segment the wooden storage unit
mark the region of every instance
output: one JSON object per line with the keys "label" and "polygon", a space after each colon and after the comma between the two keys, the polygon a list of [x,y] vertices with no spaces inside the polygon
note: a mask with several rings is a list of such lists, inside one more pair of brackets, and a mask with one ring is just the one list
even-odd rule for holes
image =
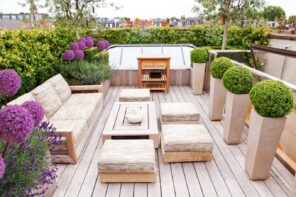
{"label": "wooden storage unit", "polygon": [[[170,83],[170,57],[162,56],[156,56],[158,57],[152,56],[147,56],[143,57],[138,57],[138,87],[141,88],[147,88],[151,90],[158,90],[169,91]],[[149,74],[151,73],[149,72],[161,72],[161,77],[157,78],[151,78]]]}

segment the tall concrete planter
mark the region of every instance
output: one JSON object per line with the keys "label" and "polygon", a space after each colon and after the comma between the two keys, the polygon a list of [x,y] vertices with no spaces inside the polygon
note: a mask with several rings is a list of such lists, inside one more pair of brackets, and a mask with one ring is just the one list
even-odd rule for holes
{"label": "tall concrete planter", "polygon": [[222,82],[222,79],[217,78],[213,78],[211,75],[210,84],[210,95],[209,112],[209,116],[210,120],[222,120],[223,116],[223,112],[226,98],[226,90]]}
{"label": "tall concrete planter", "polygon": [[224,129],[223,137],[226,143],[229,144],[238,144],[241,142],[241,138],[242,134],[244,128],[245,120],[247,114],[249,102],[249,95],[247,94],[235,94],[229,91],[227,91],[226,100],[225,110]]}
{"label": "tall concrete planter", "polygon": [[191,86],[194,94],[199,95],[201,95],[203,91],[204,78],[205,74],[205,69],[206,63],[193,63],[191,70]]}
{"label": "tall concrete planter", "polygon": [[248,140],[247,145],[247,152],[245,165],[245,169],[251,180],[263,180],[268,178],[270,169],[271,169],[272,162],[276,153],[276,149],[286,122],[286,117],[272,118],[268,117],[264,117],[260,115],[253,109],[251,113],[251,117],[250,124]]}

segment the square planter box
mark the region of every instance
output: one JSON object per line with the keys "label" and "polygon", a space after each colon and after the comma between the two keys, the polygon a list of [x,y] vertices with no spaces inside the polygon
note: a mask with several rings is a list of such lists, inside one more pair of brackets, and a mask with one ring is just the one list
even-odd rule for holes
{"label": "square planter box", "polygon": [[268,178],[272,163],[273,160],[276,153],[276,149],[278,144],[286,122],[286,117],[274,118],[267,117],[263,117],[260,115],[253,109],[251,113],[251,116],[249,132],[247,146],[247,151],[245,163],[245,169],[251,180],[264,180]]}
{"label": "square planter box", "polygon": [[223,112],[225,103],[226,95],[226,90],[222,82],[222,79],[218,79],[214,78],[211,76],[210,87],[210,95],[209,112],[209,116],[210,120],[222,120],[223,116]]}
{"label": "square planter box", "polygon": [[244,127],[246,117],[248,109],[249,101],[249,95],[247,94],[235,94],[231,92],[227,91],[225,110],[224,129],[224,139],[227,144],[238,144],[241,142],[241,138]]}
{"label": "square planter box", "polygon": [[205,68],[206,64],[204,63],[193,63],[193,67],[191,69],[191,86],[194,94],[201,95],[203,91],[204,78],[205,74]]}

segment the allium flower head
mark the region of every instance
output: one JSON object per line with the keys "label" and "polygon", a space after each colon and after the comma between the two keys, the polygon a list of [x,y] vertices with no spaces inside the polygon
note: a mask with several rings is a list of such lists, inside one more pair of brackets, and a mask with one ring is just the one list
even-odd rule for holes
{"label": "allium flower head", "polygon": [[6,166],[2,157],[0,157],[0,180],[3,176],[5,171]]}
{"label": "allium flower head", "polygon": [[85,43],[87,48],[92,48],[94,44],[94,40],[92,38],[90,39],[86,39],[86,42]]}
{"label": "allium flower head", "polygon": [[79,49],[79,46],[77,42],[74,42],[70,44],[70,50],[75,51]]}
{"label": "allium flower head", "polygon": [[0,110],[0,139],[4,140],[8,142],[18,143],[19,144],[25,142],[30,132],[32,131],[33,127],[33,120],[31,115],[29,111],[23,107],[18,105],[9,105],[4,108]]}
{"label": "allium flower head", "polygon": [[82,37],[83,38],[78,39],[78,42],[86,42],[86,39]]}
{"label": "allium flower head", "polygon": [[34,127],[37,127],[40,123],[42,120],[44,116],[44,111],[42,107],[37,102],[33,101],[27,101],[22,104],[22,107],[26,108],[30,113],[32,117],[34,123]]}
{"label": "allium flower head", "polygon": [[70,61],[74,59],[75,55],[74,51],[70,50],[66,50],[66,52],[62,54],[62,59],[65,60]]}
{"label": "allium flower head", "polygon": [[7,96],[11,96],[15,95],[21,86],[21,79],[19,75],[13,70],[9,69],[5,69],[5,70],[0,71],[0,93],[1,93]]}
{"label": "allium flower head", "polygon": [[99,41],[98,41],[96,45],[99,50],[104,50],[108,48],[109,46],[109,42],[107,40],[103,39]]}
{"label": "allium flower head", "polygon": [[78,61],[82,60],[84,56],[84,52],[81,50],[77,50],[75,53],[75,59]]}
{"label": "allium flower head", "polygon": [[80,50],[84,50],[86,47],[86,43],[84,42],[80,41],[78,42],[79,48]]}

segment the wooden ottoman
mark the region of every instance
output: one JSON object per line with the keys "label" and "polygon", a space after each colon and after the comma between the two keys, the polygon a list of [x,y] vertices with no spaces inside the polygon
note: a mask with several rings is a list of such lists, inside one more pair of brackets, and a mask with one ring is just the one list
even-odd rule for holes
{"label": "wooden ottoman", "polygon": [[165,162],[179,162],[202,161],[208,161],[212,160],[213,141],[205,126],[202,124],[171,124],[167,125],[162,125],[162,138],[161,140],[163,160]]}
{"label": "wooden ottoman", "polygon": [[119,95],[119,101],[122,102],[137,102],[150,101],[150,90],[148,89],[122,89]]}
{"label": "wooden ottoman", "polygon": [[194,103],[161,103],[161,120],[162,124],[168,124],[187,123],[191,124],[194,123],[197,124],[200,118],[200,115]]}
{"label": "wooden ottoman", "polygon": [[101,182],[156,182],[155,152],[154,145],[152,140],[106,140],[102,148],[100,156],[98,165],[99,171],[99,177]]}

